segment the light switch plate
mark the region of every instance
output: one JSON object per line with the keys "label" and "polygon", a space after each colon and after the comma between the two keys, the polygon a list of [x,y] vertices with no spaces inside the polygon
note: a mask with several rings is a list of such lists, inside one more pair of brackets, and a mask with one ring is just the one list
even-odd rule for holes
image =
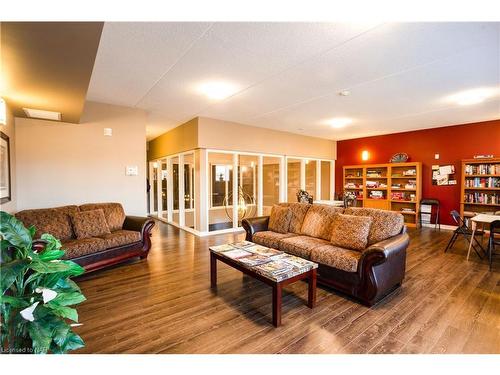
{"label": "light switch plate", "polygon": [[440,156],[437,152],[434,156],[434,157],[437,161],[440,157]]}
{"label": "light switch plate", "polygon": [[112,128],[104,128],[103,134],[105,135],[103,136],[112,136]]}
{"label": "light switch plate", "polygon": [[137,176],[138,174],[138,167],[136,166],[127,166],[126,169],[126,175],[129,176]]}

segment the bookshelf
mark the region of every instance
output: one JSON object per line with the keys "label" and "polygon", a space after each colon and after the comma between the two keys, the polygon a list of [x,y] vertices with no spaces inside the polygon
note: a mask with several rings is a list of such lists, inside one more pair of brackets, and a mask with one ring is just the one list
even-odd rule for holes
{"label": "bookshelf", "polygon": [[343,183],[344,191],[354,192],[358,200],[358,206],[388,210],[399,212],[404,215],[406,225],[413,227],[416,226],[419,207],[418,203],[421,198],[421,162],[409,162],[405,163],[398,163],[376,164],[343,166]]}
{"label": "bookshelf", "polygon": [[500,158],[492,158],[488,159],[466,159],[462,160],[461,193],[461,199],[460,208],[462,217],[472,217],[479,213],[493,213],[500,210]]}

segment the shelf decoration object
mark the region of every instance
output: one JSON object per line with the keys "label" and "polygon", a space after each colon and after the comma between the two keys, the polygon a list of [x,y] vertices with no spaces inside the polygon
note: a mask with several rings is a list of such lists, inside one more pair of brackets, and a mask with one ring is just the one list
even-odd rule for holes
{"label": "shelf decoration object", "polygon": [[458,183],[454,177],[455,171],[455,165],[432,165],[432,185],[444,186],[451,185],[455,185]]}
{"label": "shelf decoration object", "polygon": [[479,213],[494,213],[500,210],[500,158],[477,158],[473,159],[466,159],[462,160],[461,197],[461,202],[460,207],[462,217],[472,217]]}
{"label": "shelf decoration object", "polygon": [[343,166],[343,178],[344,194],[351,193],[355,195],[358,202],[357,206],[390,210],[402,213],[404,216],[406,225],[413,227],[416,225],[419,207],[418,203],[421,197],[421,162],[407,162],[405,163],[396,163]]}
{"label": "shelf decoration object", "polygon": [[408,154],[404,153],[397,153],[393,155],[389,161],[391,163],[403,163],[408,161],[409,159],[409,158]]}

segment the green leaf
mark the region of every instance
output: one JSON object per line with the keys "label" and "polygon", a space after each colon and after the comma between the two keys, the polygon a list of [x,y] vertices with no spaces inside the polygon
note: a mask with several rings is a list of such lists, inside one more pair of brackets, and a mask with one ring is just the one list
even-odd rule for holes
{"label": "green leaf", "polygon": [[30,268],[40,273],[47,273],[66,272],[70,272],[72,267],[72,265],[62,261],[58,262],[49,262],[37,261],[31,263]]}
{"label": "green leaf", "polygon": [[52,339],[52,330],[48,326],[35,321],[28,324],[28,329],[29,335],[32,340],[32,345],[35,353],[41,354],[42,353],[48,353]]}
{"label": "green leaf", "polygon": [[47,233],[43,233],[41,237],[42,240],[47,241],[47,243],[46,247],[51,250],[56,250],[61,249],[62,245],[60,241],[52,235]]}
{"label": "green leaf", "polygon": [[0,243],[0,263],[4,263],[9,262],[12,260],[12,254],[9,253],[9,249],[11,246],[11,244],[6,240],[1,240]]}
{"label": "green leaf", "polygon": [[16,279],[18,277],[23,275],[25,270],[27,269],[31,262],[27,259],[23,259],[19,260],[15,260],[7,263],[0,263],[0,288],[3,295],[6,290],[10,288]]}
{"label": "green leaf", "polygon": [[45,306],[51,310],[56,315],[65,318],[69,319],[75,322],[78,322],[78,314],[76,310],[76,309],[65,306],[60,306],[56,304],[52,303],[52,301],[44,305]]}
{"label": "green leaf", "polygon": [[63,292],[64,293],[60,293],[50,302],[61,306],[66,306],[75,305],[80,303],[86,300],[86,299],[83,294],[82,294],[78,292],[71,292],[67,293]]}
{"label": "green leaf", "polygon": [[45,250],[39,254],[39,259],[42,261],[49,261],[58,259],[62,257],[65,253],[63,250],[47,250],[48,249]]}
{"label": "green leaf", "polygon": [[14,246],[23,248],[24,249],[30,249],[32,241],[30,233],[24,226],[22,222],[17,219],[13,216],[3,211],[0,211],[0,235]]}
{"label": "green leaf", "polygon": [[83,339],[78,335],[72,332],[70,332],[64,344],[63,348],[64,352],[70,351],[71,350],[75,350],[81,348],[85,346]]}
{"label": "green leaf", "polygon": [[0,304],[8,304],[15,308],[24,308],[30,306],[30,305],[31,304],[19,297],[15,297],[6,295],[2,295],[1,297],[0,295]]}
{"label": "green leaf", "polygon": [[28,231],[30,235],[31,238],[33,239],[35,235],[36,231],[36,229],[34,225],[31,225],[28,229]]}

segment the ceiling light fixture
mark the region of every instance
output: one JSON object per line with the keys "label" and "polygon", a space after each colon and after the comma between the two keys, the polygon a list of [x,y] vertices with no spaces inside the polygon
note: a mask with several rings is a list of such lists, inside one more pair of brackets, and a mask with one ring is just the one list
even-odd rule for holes
{"label": "ceiling light fixture", "polygon": [[343,90],[339,92],[338,95],[341,96],[348,96],[352,93],[348,90]]}
{"label": "ceiling light fixture", "polygon": [[325,120],[324,123],[334,128],[342,128],[352,123],[354,121],[350,118],[331,118],[333,119]]}
{"label": "ceiling light fixture", "polygon": [[232,95],[238,91],[238,86],[232,83],[224,81],[209,81],[199,84],[197,87],[197,92],[206,96],[212,100],[223,100]]}
{"label": "ceiling light fixture", "polygon": [[61,119],[61,113],[59,112],[42,110],[38,109],[24,108],[23,109],[25,113],[28,117],[33,118],[49,120],[60,121]]}
{"label": "ceiling light fixture", "polygon": [[467,90],[451,95],[447,97],[447,101],[455,103],[459,105],[471,105],[480,103],[487,99],[492,97],[498,94],[498,89],[490,88],[478,88],[474,89]]}

